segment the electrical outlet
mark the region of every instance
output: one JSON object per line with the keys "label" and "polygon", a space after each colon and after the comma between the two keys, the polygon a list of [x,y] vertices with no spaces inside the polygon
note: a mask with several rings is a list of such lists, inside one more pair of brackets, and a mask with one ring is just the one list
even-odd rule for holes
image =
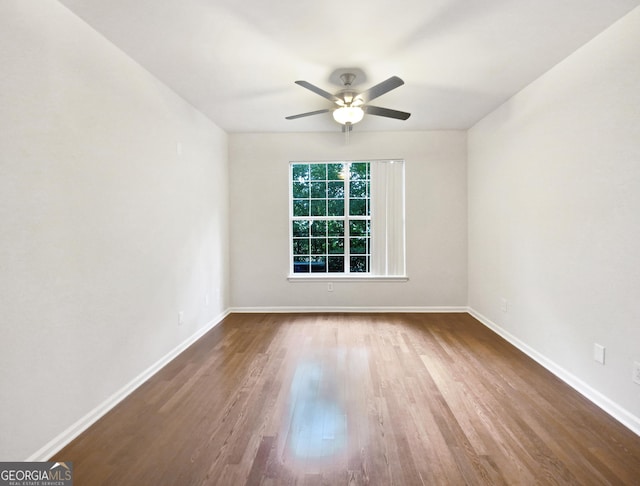
{"label": "electrical outlet", "polygon": [[182,311],[181,310],[178,314],[178,326],[182,326],[184,323],[184,312]]}
{"label": "electrical outlet", "polygon": [[502,297],[500,305],[502,312],[506,313],[507,311],[508,313],[508,303],[507,299],[503,298]]}
{"label": "electrical outlet", "polygon": [[640,362],[634,362],[633,365],[633,382],[640,385]]}
{"label": "electrical outlet", "polygon": [[594,342],[593,353],[593,357],[595,361],[604,364],[605,358],[605,347],[599,344],[595,343]]}
{"label": "electrical outlet", "polygon": [[594,360],[604,365],[605,361],[605,347],[596,343],[594,343],[593,353],[594,359]]}
{"label": "electrical outlet", "polygon": [[334,289],[333,284],[332,282],[328,282],[327,287],[328,292],[332,292]]}

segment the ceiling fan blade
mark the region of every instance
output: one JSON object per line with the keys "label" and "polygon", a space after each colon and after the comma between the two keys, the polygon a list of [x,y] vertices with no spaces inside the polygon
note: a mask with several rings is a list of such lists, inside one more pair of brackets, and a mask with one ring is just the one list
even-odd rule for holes
{"label": "ceiling fan blade", "polygon": [[320,114],[326,113],[332,111],[329,109],[324,109],[322,110],[318,110],[290,116],[285,117],[286,119],[291,120],[304,117]]}
{"label": "ceiling fan blade", "polygon": [[368,114],[380,116],[397,119],[404,120],[408,119],[411,114],[406,112],[384,108],[380,107],[367,105],[362,108]]}
{"label": "ceiling fan blade", "polygon": [[392,77],[382,82],[359,94],[357,98],[363,99],[364,104],[404,84],[403,80],[396,76],[392,76]]}
{"label": "ceiling fan blade", "polygon": [[295,83],[321,96],[333,102],[337,102],[342,101],[332,94],[327,92],[316,86],[306,81],[299,80],[294,82]]}

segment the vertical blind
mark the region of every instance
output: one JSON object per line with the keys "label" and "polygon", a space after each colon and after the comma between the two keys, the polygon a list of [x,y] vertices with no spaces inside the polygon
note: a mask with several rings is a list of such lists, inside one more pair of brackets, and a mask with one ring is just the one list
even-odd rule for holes
{"label": "vertical blind", "polygon": [[371,162],[371,251],[372,255],[371,270],[372,275],[387,276],[406,276],[405,241],[405,201],[404,192],[405,184],[404,161],[400,160],[380,160]]}

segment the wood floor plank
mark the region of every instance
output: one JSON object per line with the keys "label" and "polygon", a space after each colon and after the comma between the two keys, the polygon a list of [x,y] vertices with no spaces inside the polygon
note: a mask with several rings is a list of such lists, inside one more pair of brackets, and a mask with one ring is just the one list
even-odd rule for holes
{"label": "wood floor plank", "polygon": [[640,438],[467,314],[232,314],[51,459],[74,462],[75,485],[115,485],[317,485],[581,484],[640,484]]}

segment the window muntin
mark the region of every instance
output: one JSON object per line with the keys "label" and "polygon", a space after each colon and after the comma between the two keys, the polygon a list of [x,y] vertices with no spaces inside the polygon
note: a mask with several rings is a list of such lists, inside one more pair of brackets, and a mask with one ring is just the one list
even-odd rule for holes
{"label": "window muntin", "polygon": [[312,163],[294,163],[290,164],[291,184],[291,231],[292,253],[291,274],[317,273],[369,274],[371,270],[371,170],[370,162],[314,162]]}

